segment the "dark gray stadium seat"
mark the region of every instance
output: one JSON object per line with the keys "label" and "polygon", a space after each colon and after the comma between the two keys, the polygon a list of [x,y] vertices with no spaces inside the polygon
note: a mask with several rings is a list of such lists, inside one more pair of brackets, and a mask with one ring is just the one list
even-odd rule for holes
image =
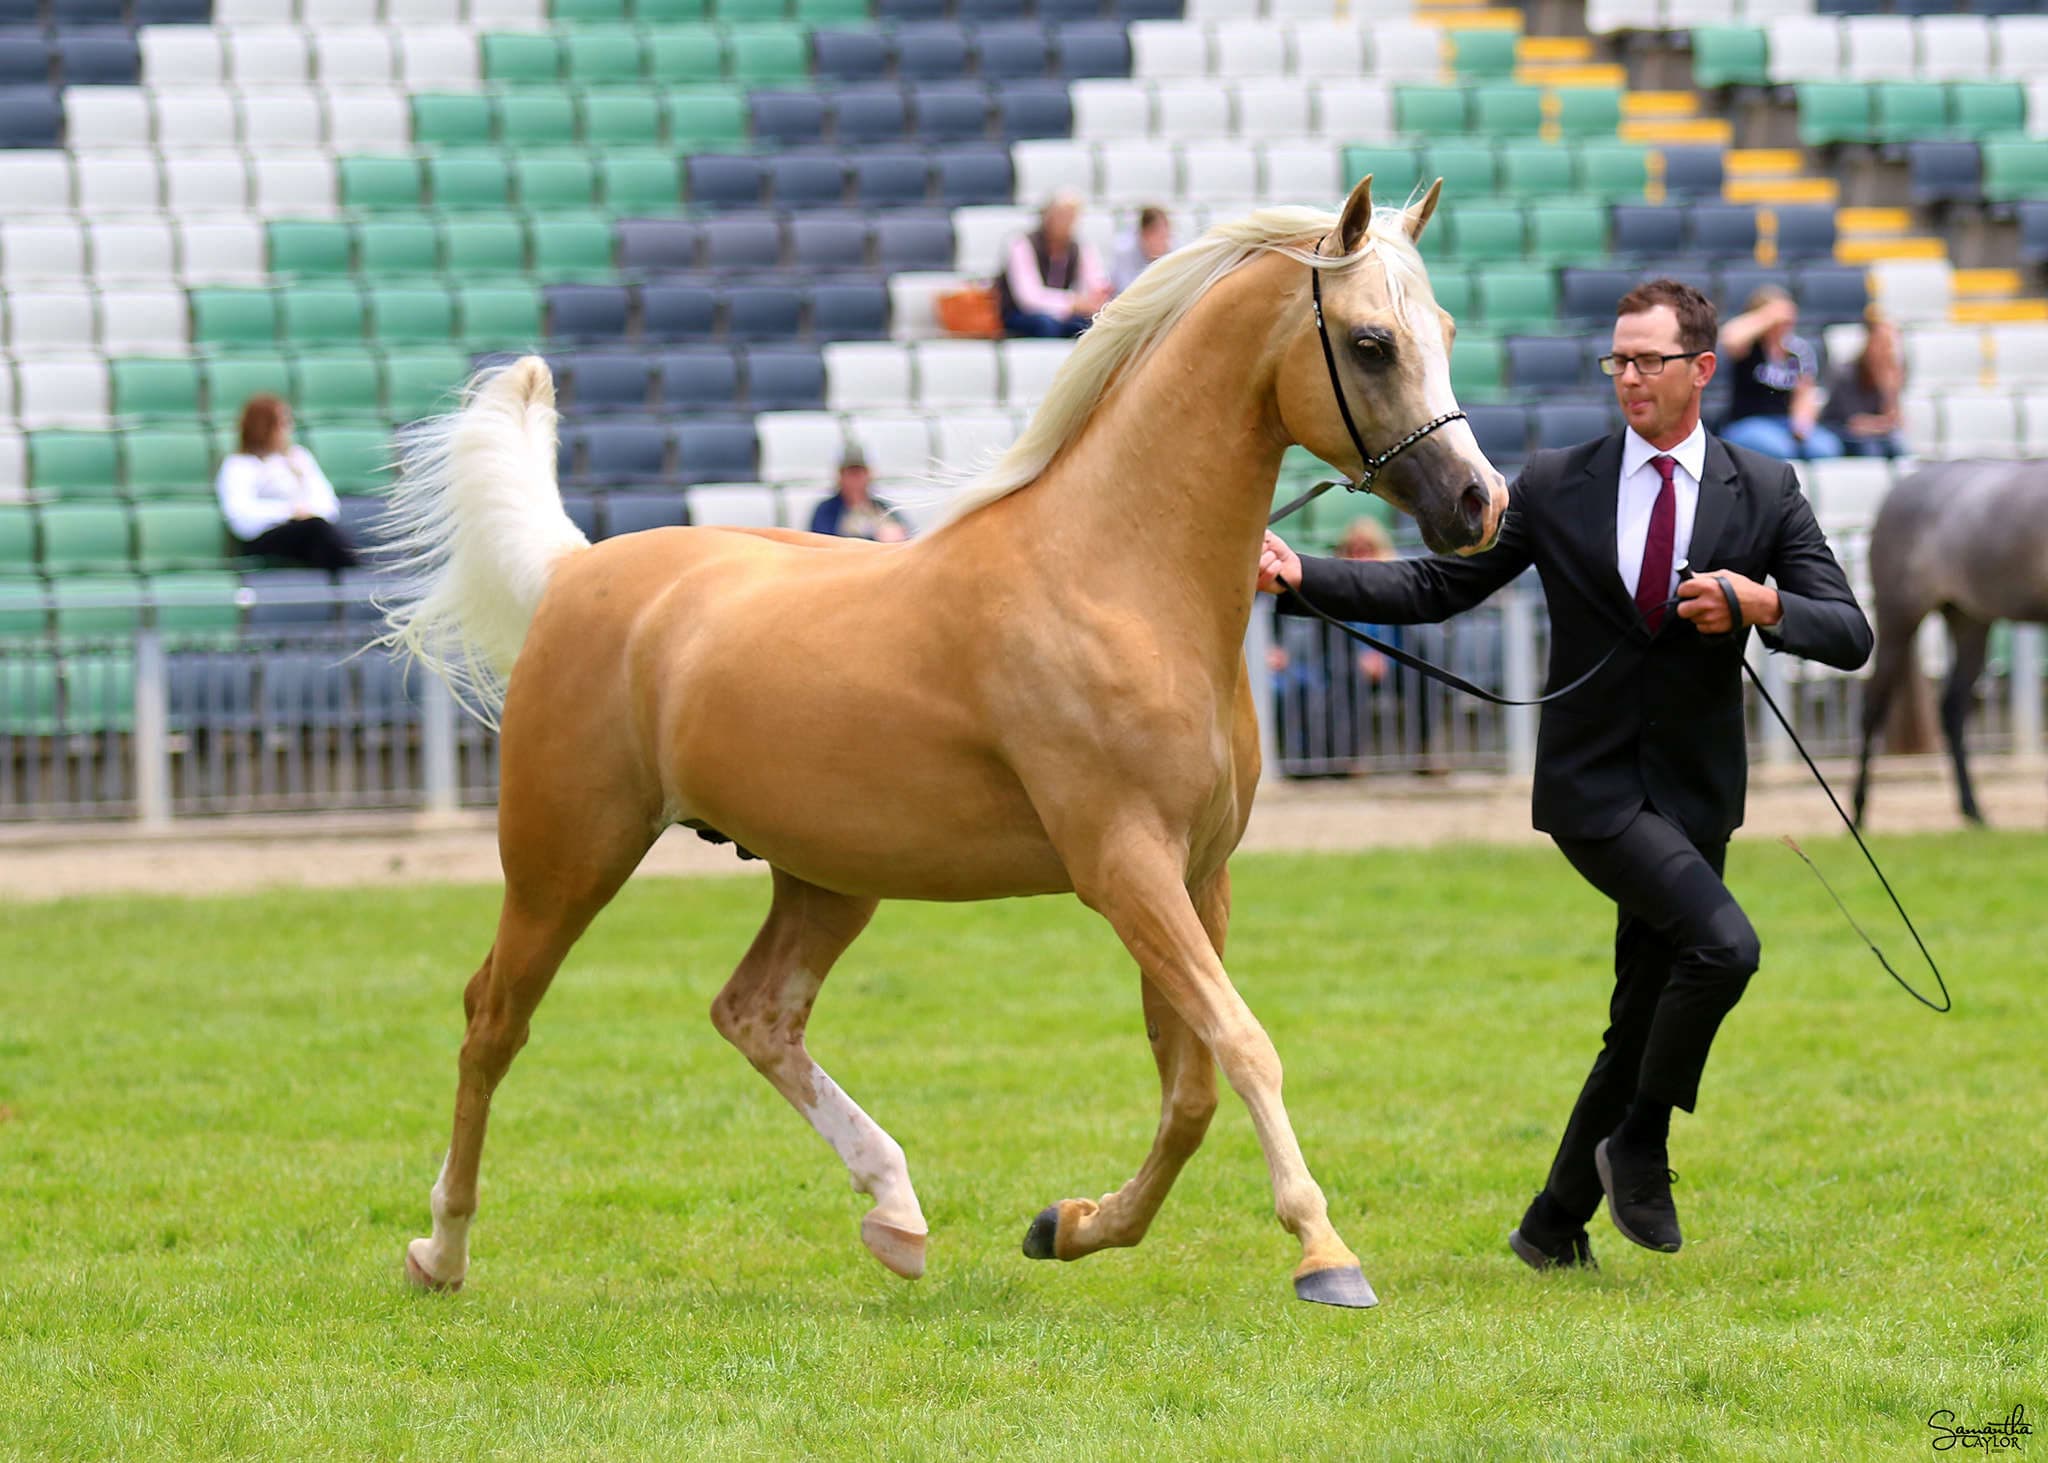
{"label": "dark gray stadium seat", "polygon": [[1718,146],[1675,145],[1663,147],[1664,180],[1667,196],[1674,199],[1693,198],[1719,198],[1724,182],[1724,150]]}
{"label": "dark gray stadium seat", "polygon": [[998,86],[996,97],[998,130],[1005,141],[1035,138],[1069,137],[1072,131],[1072,111],[1070,94],[1065,84],[1042,82],[1009,82]]}
{"label": "dark gray stadium seat", "polygon": [[1638,282],[1638,272],[1631,269],[1596,268],[1567,268],[1560,271],[1559,319],[1606,322],[1614,319],[1616,303]]}
{"label": "dark gray stadium seat", "polygon": [[1607,407],[1579,402],[1548,402],[1535,406],[1532,413],[1536,449],[1551,450],[1567,447],[1606,435],[1611,429],[1611,414]]}
{"label": "dark gray stadium seat", "polygon": [[565,365],[569,381],[569,402],[578,415],[601,413],[640,413],[648,409],[650,371],[648,358],[638,353],[615,352],[582,354],[566,358]]}
{"label": "dark gray stadium seat", "polygon": [[2038,265],[2048,262],[2048,200],[2021,201],[2017,206],[2017,217],[2019,228],[2019,257],[2023,263]]}
{"label": "dark gray stadium seat", "polygon": [[721,272],[752,271],[776,268],[782,261],[782,231],[779,221],[773,216],[752,214],[711,217],[702,222],[703,256],[705,267]]}
{"label": "dark gray stadium seat", "polygon": [[754,411],[821,409],[825,406],[826,375],[822,359],[816,348],[782,345],[748,347],[744,353],[748,404]]}
{"label": "dark gray stadium seat", "polygon": [[841,90],[833,98],[833,138],[843,147],[900,141],[907,135],[909,111],[902,88],[891,86],[870,86]]}
{"label": "dark gray stadium seat", "polygon": [[895,33],[896,66],[898,77],[913,81],[957,78],[967,73],[970,51],[965,30],[951,21],[931,21],[901,25]]}
{"label": "dark gray stadium seat", "polygon": [[706,482],[745,482],[754,479],[756,471],[756,441],[752,419],[724,421],[702,419],[680,423],[676,432],[678,480],[685,485]]}
{"label": "dark gray stadium seat", "polygon": [[1042,23],[1051,24],[1102,20],[1104,13],[1103,0],[1039,0],[1035,11]]}
{"label": "dark gray stadium seat", "polygon": [[664,281],[643,286],[640,293],[642,335],[656,341],[705,339],[717,332],[720,297],[716,286],[700,281]]}
{"label": "dark gray stadium seat", "polygon": [[[337,498],[336,524],[343,534],[366,556],[376,554],[385,544],[387,536],[384,526],[387,504],[380,498],[349,495]],[[360,621],[360,615],[352,615],[350,608],[344,600],[343,618]],[[343,573],[361,574],[361,569]]]}
{"label": "dark gray stadium seat", "polygon": [[936,142],[980,140],[987,135],[990,110],[988,90],[979,84],[956,81],[918,85],[911,91],[912,131],[919,139]]}
{"label": "dark gray stadium seat", "polygon": [[964,22],[985,23],[1015,22],[1027,7],[1014,0],[955,0],[952,11],[954,18]]}
{"label": "dark gray stadium seat", "polygon": [[343,658],[346,652],[321,650],[317,651],[282,651],[263,654],[258,665],[260,717],[264,726],[286,730],[307,727],[327,729],[343,724],[349,717],[352,698],[353,669]]}
{"label": "dark gray stadium seat", "polygon": [[1809,264],[1799,270],[1794,292],[1804,320],[1827,323],[1861,320],[1868,303],[1867,273],[1862,267],[1830,264]]}
{"label": "dark gray stadium seat", "polygon": [[1793,293],[1794,283],[1790,268],[1755,266],[1731,266],[1720,271],[1716,302],[1723,320],[1742,311],[1755,291],[1770,285]]}
{"label": "dark gray stadium seat", "polygon": [[699,231],[693,222],[674,219],[626,219],[617,224],[619,264],[622,271],[645,273],[686,270],[695,267],[698,257]]}
{"label": "dark gray stadium seat", "polygon": [[1837,235],[1836,211],[1833,204],[1783,204],[1775,206],[1778,256],[1781,261],[1833,258]]}
{"label": "dark gray stadium seat", "polygon": [[685,169],[689,201],[699,208],[722,209],[756,207],[762,202],[765,186],[765,166],[762,160],[752,156],[729,154],[699,154],[686,159]]}
{"label": "dark gray stadium seat", "polygon": [[768,159],[770,197],[777,207],[785,209],[833,208],[845,203],[848,171],[842,154],[817,151],[776,154]]}
{"label": "dark gray stadium seat", "polygon": [[138,26],[150,24],[209,24],[212,19],[212,0],[133,0],[133,23]]}
{"label": "dark gray stadium seat", "polygon": [[974,41],[978,72],[989,80],[1016,80],[1041,79],[1046,76],[1048,59],[1047,32],[1037,23],[984,24],[977,30]]}
{"label": "dark gray stadium seat", "polygon": [[1580,337],[1536,336],[1513,336],[1506,340],[1507,383],[1513,390],[1544,394],[1570,393],[1584,390],[1584,349]]}
{"label": "dark gray stadium seat", "polygon": [[1675,207],[1656,205],[1616,205],[1611,210],[1611,251],[1617,255],[1636,257],[1675,253],[1683,247],[1685,212]]}
{"label": "dark gray stadium seat", "polygon": [[682,494],[674,492],[620,491],[606,494],[602,501],[605,535],[609,537],[659,528],[684,526],[686,519]]}
{"label": "dark gray stadium seat", "polygon": [[58,93],[47,85],[0,87],[0,148],[56,149],[62,146],[63,112]]}
{"label": "dark gray stadium seat", "polygon": [[1754,258],[1758,235],[1756,211],[1754,206],[1743,204],[1699,203],[1689,209],[1694,248],[1707,255],[1738,258]]}
{"label": "dark gray stadium seat", "polygon": [[139,48],[133,31],[120,26],[57,31],[56,48],[62,80],[65,85],[135,85],[140,77]]}
{"label": "dark gray stadium seat", "polygon": [[[373,564],[341,571],[336,577],[343,625],[370,625],[378,622],[382,616],[373,601],[391,597],[402,585],[404,577]],[[387,531],[379,524],[385,505],[377,499],[351,498],[342,501],[344,521],[350,503],[368,504],[373,511],[367,517],[366,530],[371,537],[356,540],[360,544],[382,545]]]}
{"label": "dark gray stadium seat", "polygon": [[1123,25],[1084,22],[1060,26],[1055,33],[1056,71],[1067,79],[1129,76],[1131,69],[1130,47]]}
{"label": "dark gray stadium seat", "polygon": [[753,137],[758,144],[793,146],[817,143],[823,139],[827,111],[825,101],[814,91],[763,90],[750,93],[749,104]]}
{"label": "dark gray stadium seat", "polygon": [[944,17],[949,9],[948,0],[876,0],[875,11],[877,19],[884,21],[919,21],[934,20]]}
{"label": "dark gray stadium seat", "polygon": [[946,207],[1005,204],[1011,201],[1014,189],[1009,151],[1002,148],[949,148],[938,155],[937,170],[940,203]]}
{"label": "dark gray stadium seat", "polygon": [[853,190],[855,202],[865,207],[898,207],[922,204],[929,200],[931,167],[928,154],[908,149],[857,153],[854,159]]}
{"label": "dark gray stadium seat", "polygon": [[281,568],[256,571],[244,576],[243,585],[254,596],[247,609],[246,623],[250,629],[271,631],[330,625],[336,617],[331,576],[322,570]]}
{"label": "dark gray stadium seat", "polygon": [[1468,403],[1463,406],[1480,449],[1495,466],[1518,463],[1527,456],[1528,419],[1525,409],[1519,405],[1500,403]]}
{"label": "dark gray stadium seat", "polygon": [[1111,14],[1118,20],[1127,22],[1137,20],[1169,20],[1182,18],[1182,0],[1110,0]]}
{"label": "dark gray stadium seat", "polygon": [[864,215],[837,211],[797,217],[790,222],[789,234],[792,262],[797,268],[808,271],[861,269],[868,263],[869,225]]}
{"label": "dark gray stadium seat", "polygon": [[256,657],[247,654],[218,652],[173,652],[166,660],[169,729],[175,733],[247,731],[256,724],[255,697]]}
{"label": "dark gray stadium seat", "polygon": [[627,332],[631,292],[624,286],[575,283],[551,285],[544,288],[549,334],[555,338],[570,341],[597,341],[623,338]]}
{"label": "dark gray stadium seat", "polygon": [[374,734],[378,728],[407,728],[419,722],[421,714],[414,684],[408,681],[408,666],[396,656],[372,650],[354,659],[360,723]]}
{"label": "dark gray stadium seat", "polygon": [[24,27],[9,27],[0,31],[0,87],[48,89],[52,81],[52,53],[44,31]]}
{"label": "dark gray stadium seat", "polygon": [[50,21],[53,26],[120,26],[125,23],[124,0],[49,0]]}
{"label": "dark gray stadium seat", "polygon": [[664,352],[655,362],[660,408],[663,412],[731,411],[737,408],[740,397],[740,375],[735,355],[729,348],[708,346]]}
{"label": "dark gray stadium seat", "polygon": [[598,418],[581,427],[583,461],[577,480],[584,484],[641,483],[660,481],[667,475],[669,433],[661,424],[643,421],[606,421]]}
{"label": "dark gray stadium seat", "polygon": [[883,339],[889,335],[889,299],[886,285],[877,280],[825,280],[814,284],[810,289],[811,331],[818,340]]}
{"label": "dark gray stadium seat", "polygon": [[1974,141],[1916,141],[1906,147],[1910,196],[1916,204],[1976,201],[1982,194],[1982,167],[1980,150]]}
{"label": "dark gray stadium seat", "polygon": [[947,270],[953,265],[953,239],[950,218],[947,214],[927,214],[903,212],[878,216],[875,227],[876,262],[885,273],[913,270]]}
{"label": "dark gray stadium seat", "polygon": [[870,29],[821,29],[813,33],[815,74],[827,81],[855,82],[879,80],[887,73],[890,57],[888,40],[881,32]]}
{"label": "dark gray stadium seat", "polygon": [[751,282],[729,287],[724,293],[728,335],[738,341],[768,341],[792,339],[802,332],[803,295],[795,284]]}

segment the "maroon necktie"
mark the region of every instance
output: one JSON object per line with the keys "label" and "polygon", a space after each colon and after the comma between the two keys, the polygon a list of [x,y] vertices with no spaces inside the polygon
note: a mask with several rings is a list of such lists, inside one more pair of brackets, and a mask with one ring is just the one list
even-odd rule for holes
{"label": "maroon necktie", "polygon": [[1663,622],[1673,559],[1676,517],[1674,477],[1675,460],[1669,455],[1657,455],[1650,460],[1660,475],[1661,485],[1651,513],[1640,572],[1634,598],[1648,630],[1655,635]]}

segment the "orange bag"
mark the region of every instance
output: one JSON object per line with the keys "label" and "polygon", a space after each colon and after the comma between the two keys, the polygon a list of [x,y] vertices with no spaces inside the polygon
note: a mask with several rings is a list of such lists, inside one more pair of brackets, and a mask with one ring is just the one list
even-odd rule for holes
{"label": "orange bag", "polygon": [[935,301],[935,313],[942,328],[952,335],[980,338],[998,338],[1003,334],[997,290],[987,285],[972,285],[958,288],[940,294]]}

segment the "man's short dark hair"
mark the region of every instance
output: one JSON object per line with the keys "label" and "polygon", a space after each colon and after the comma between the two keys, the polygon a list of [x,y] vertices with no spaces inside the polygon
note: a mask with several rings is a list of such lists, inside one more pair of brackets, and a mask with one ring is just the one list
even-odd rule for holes
{"label": "man's short dark hair", "polygon": [[1168,221],[1166,211],[1158,205],[1145,205],[1140,211],[1137,217],[1137,228],[1141,232]]}
{"label": "man's short dark hair", "polygon": [[1647,312],[1659,306],[1669,306],[1678,319],[1680,347],[1687,352],[1713,351],[1718,338],[1718,317],[1714,304],[1698,290],[1676,279],[1660,278],[1640,285],[1623,296],[1616,306],[1617,317]]}

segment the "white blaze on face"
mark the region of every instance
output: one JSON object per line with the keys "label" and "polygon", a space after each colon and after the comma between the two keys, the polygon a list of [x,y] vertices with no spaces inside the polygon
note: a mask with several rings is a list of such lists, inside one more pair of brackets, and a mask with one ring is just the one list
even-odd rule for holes
{"label": "white blaze on face", "polygon": [[[1460,409],[1452,387],[1448,354],[1435,304],[1420,299],[1411,290],[1405,298],[1405,321],[1410,337],[1409,347],[1418,353],[1422,362],[1424,422]],[[1468,422],[1459,419],[1438,431],[1459,453],[1477,463],[1486,461]],[[1403,433],[1423,424],[1419,421],[1403,428]]]}

